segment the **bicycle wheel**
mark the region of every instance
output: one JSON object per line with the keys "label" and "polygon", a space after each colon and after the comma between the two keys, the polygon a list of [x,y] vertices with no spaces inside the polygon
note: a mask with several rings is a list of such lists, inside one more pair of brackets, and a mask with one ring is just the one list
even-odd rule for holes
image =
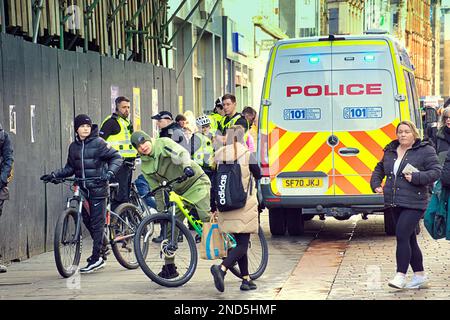
{"label": "bicycle wheel", "polygon": [[78,237],[76,238],[77,224],[82,222],[78,220],[78,213],[76,209],[72,208],[67,208],[59,217],[55,228],[54,241],[54,256],[57,269],[62,277],[67,278],[73,275],[76,271],[79,265],[81,254],[82,243],[81,226],[79,226],[80,230]]}
{"label": "bicycle wheel", "polygon": [[137,207],[130,203],[123,203],[117,207],[115,213],[121,218],[114,217],[111,221],[110,229],[112,234],[112,251],[118,262],[124,267],[128,269],[137,269],[139,266],[135,256],[133,239],[136,230],[139,224],[142,220],[141,214]]}
{"label": "bicycle wheel", "polygon": [[[248,251],[247,253],[248,257],[248,265],[250,278],[254,280],[258,279],[264,272],[267,266],[268,262],[268,249],[267,242],[265,238],[264,233],[261,227],[259,227],[258,234],[251,234],[250,239]],[[235,275],[240,278],[242,278],[239,268],[236,262],[229,270]]]}
{"label": "bicycle wheel", "polygon": [[[139,265],[145,274],[153,281],[163,286],[170,287],[176,287],[184,284],[191,279],[195,271],[197,264],[197,250],[194,238],[190,232],[184,224],[177,220],[174,231],[172,227],[171,217],[166,214],[155,214],[144,218],[138,228],[134,240],[135,252]],[[175,272],[169,276],[163,274],[163,266],[172,262],[177,266]],[[171,244],[172,231],[174,232],[175,244]],[[148,250],[147,255],[143,255],[143,248]],[[148,225],[153,225],[153,229],[150,233]],[[162,242],[160,242],[159,235],[162,235]]]}

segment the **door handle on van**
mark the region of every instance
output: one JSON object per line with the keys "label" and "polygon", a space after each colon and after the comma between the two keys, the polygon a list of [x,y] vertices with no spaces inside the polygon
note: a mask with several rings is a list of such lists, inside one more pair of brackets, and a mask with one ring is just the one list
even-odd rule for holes
{"label": "door handle on van", "polygon": [[339,154],[345,156],[351,156],[359,154],[359,149],[355,148],[340,148],[338,151]]}

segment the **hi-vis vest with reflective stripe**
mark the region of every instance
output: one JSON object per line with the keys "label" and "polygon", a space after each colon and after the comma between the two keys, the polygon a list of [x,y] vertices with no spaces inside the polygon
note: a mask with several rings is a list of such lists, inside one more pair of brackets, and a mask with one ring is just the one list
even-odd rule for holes
{"label": "hi-vis vest with reflective stripe", "polygon": [[[225,125],[226,116],[222,117],[221,121],[220,122],[222,131],[223,130],[225,130],[225,132],[221,132],[225,134],[226,134],[226,129],[230,128],[235,125],[238,120],[242,117],[244,117],[240,114],[236,113],[230,121]],[[244,141],[247,141],[249,132],[248,127],[243,129],[246,130],[244,136]],[[247,124],[248,126],[248,121]]]}
{"label": "hi-vis vest with reflective stripe", "polygon": [[207,116],[211,119],[211,121],[210,128],[211,126],[210,130],[211,134],[215,135],[216,132],[218,128],[218,125],[221,121],[223,117],[219,114],[217,113],[213,113]]}
{"label": "hi-vis vest with reflective stripe", "polygon": [[[200,147],[194,152],[193,156],[193,160],[198,164],[203,167],[212,167],[214,151],[212,142],[210,138],[200,133],[195,133],[196,136],[200,139],[201,143]],[[205,161],[205,157],[206,159],[206,164]]]}
{"label": "hi-vis vest with reflective stripe", "polygon": [[[105,140],[115,149],[116,149],[123,158],[134,158],[137,156],[137,152],[134,148],[131,143],[131,135],[129,131],[128,132],[129,121],[122,118],[122,117],[118,116],[116,120],[119,124],[120,128],[120,132],[115,135],[111,135]],[[102,127],[105,122],[111,118],[109,115],[102,123]]]}

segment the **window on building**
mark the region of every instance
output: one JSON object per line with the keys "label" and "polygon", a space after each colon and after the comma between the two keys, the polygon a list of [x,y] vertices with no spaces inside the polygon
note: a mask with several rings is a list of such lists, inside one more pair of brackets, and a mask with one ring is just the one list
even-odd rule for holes
{"label": "window on building", "polygon": [[339,32],[339,9],[335,8],[331,8],[333,9],[329,9],[329,33],[332,34],[338,34]]}

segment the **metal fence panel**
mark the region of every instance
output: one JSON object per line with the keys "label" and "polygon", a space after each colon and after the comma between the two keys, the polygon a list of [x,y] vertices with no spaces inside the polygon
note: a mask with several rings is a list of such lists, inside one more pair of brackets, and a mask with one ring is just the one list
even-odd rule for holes
{"label": "metal fence panel", "polygon": [[28,42],[24,42],[24,72],[23,92],[25,100],[23,111],[18,114],[18,125],[23,128],[18,130],[17,137],[18,142],[15,146],[15,155],[23,155],[27,154],[34,155],[29,158],[18,156],[16,170],[20,184],[24,186],[17,195],[21,195],[25,190],[26,196],[21,198],[20,202],[24,223],[22,227],[25,227],[26,233],[26,252],[28,257],[32,255],[44,252],[45,234],[45,198],[42,192],[42,184],[39,178],[41,174],[40,163],[47,155],[43,149],[43,143],[45,145],[48,134],[43,134],[42,129],[43,102],[42,94],[44,85],[42,81],[42,62],[41,48]]}
{"label": "metal fence panel", "polygon": [[[42,134],[39,138],[38,142],[44,154],[42,155],[39,175],[50,172],[62,166],[61,133],[61,117],[59,107],[58,59],[58,50],[42,46],[42,83],[44,84],[42,92],[42,103],[40,117],[42,125]],[[45,196],[46,201],[45,220],[46,233],[45,242],[45,250],[53,250],[53,243],[54,229],[59,215],[64,206],[63,185],[56,186],[46,185],[42,183],[39,189]]]}
{"label": "metal fence panel", "polygon": [[28,164],[29,158],[19,155],[28,153],[26,149],[27,145],[22,141],[25,129],[25,121],[21,119],[25,116],[25,95],[26,91],[24,85],[24,57],[23,42],[15,40],[13,36],[6,35],[2,35],[2,58],[3,62],[2,66],[3,70],[4,102],[5,114],[9,115],[10,104],[16,106],[11,110],[11,114],[16,115],[15,127],[17,134],[10,132],[7,124],[6,126],[14,149],[15,167],[15,171],[14,180],[9,184],[10,192],[10,200],[6,201],[0,226],[1,230],[0,235],[3,239],[0,242],[0,249],[4,258],[21,258],[26,257],[27,253],[26,243],[27,243],[25,212],[25,207],[21,200],[26,197],[27,190],[25,186],[21,181],[26,181],[25,171]]}
{"label": "metal fence panel", "polygon": [[[42,174],[49,173],[62,167],[66,164],[68,147],[74,138],[73,120],[75,113],[87,113],[94,121],[100,123],[111,112],[112,94],[128,96],[132,100],[134,87],[140,88],[141,128],[151,133],[152,97],[152,88],[158,88],[159,111],[173,104],[173,81],[171,72],[167,73],[162,68],[134,62],[126,63],[111,58],[101,57],[95,53],[84,54],[60,50],[28,43],[9,35],[0,34],[0,122],[9,134],[14,148],[15,168],[14,180],[10,185],[11,199],[5,203],[4,212],[0,220],[0,255],[6,260],[25,258],[44,251],[52,250],[54,229],[58,217],[64,208],[65,198],[71,190],[65,185],[45,185],[38,179]],[[15,116],[10,126],[10,113]],[[163,72],[167,81],[163,85]],[[112,87],[118,89],[113,92]]]}

